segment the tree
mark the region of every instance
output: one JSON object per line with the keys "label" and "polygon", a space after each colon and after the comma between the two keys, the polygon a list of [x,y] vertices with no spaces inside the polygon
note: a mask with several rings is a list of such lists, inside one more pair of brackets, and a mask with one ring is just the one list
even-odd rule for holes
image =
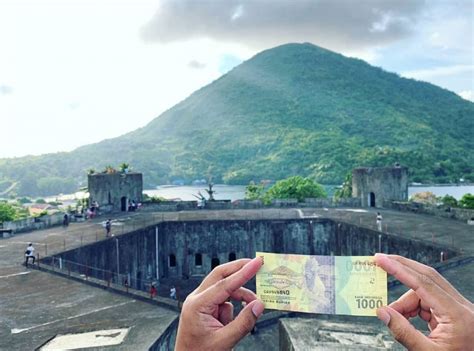
{"label": "tree", "polygon": [[466,194],[465,193],[459,202],[459,203],[461,206],[461,207],[469,209],[474,209],[474,195],[469,193]]}
{"label": "tree", "polygon": [[437,198],[435,194],[431,192],[427,191],[426,192],[422,192],[416,193],[415,194],[411,196],[410,201],[429,205],[436,205],[437,203]]}
{"label": "tree", "polygon": [[208,194],[209,198],[208,201],[215,201],[214,195],[216,192],[217,191],[213,190],[213,186],[214,184],[209,181],[208,185],[208,189],[204,189]]}
{"label": "tree", "polygon": [[107,165],[104,170],[104,173],[111,174],[112,174],[117,172],[115,168],[113,166],[109,165]]}
{"label": "tree", "polygon": [[245,199],[250,200],[257,200],[262,199],[265,193],[265,185],[262,183],[258,184],[258,185],[253,182],[252,180],[246,188],[245,195]]}
{"label": "tree", "polygon": [[328,197],[323,187],[309,178],[304,178],[300,176],[294,176],[283,180],[279,181],[269,188],[265,195],[269,200],[276,199],[289,199],[291,198],[296,199],[300,202],[307,198],[323,198]]}
{"label": "tree", "polygon": [[443,197],[440,198],[441,201],[444,206],[455,207],[459,206],[458,205],[458,201],[452,196],[447,194]]}
{"label": "tree", "polygon": [[128,171],[130,167],[131,166],[127,163],[121,163],[119,166],[120,172],[124,173],[128,172]]}
{"label": "tree", "polygon": [[60,177],[53,176],[49,177],[42,177],[37,180],[37,186],[39,194],[44,195],[51,195],[58,194],[64,192],[69,193],[74,192],[77,188],[75,181],[71,179],[64,177]]}
{"label": "tree", "polygon": [[352,196],[352,172],[349,172],[346,176],[341,188],[336,190],[334,196],[336,199],[343,198],[351,198]]}
{"label": "tree", "polygon": [[22,198],[18,198],[17,201],[20,204],[30,203],[33,202],[31,198],[25,197],[20,197]]}
{"label": "tree", "polygon": [[26,174],[22,175],[18,192],[19,195],[27,195],[32,196],[38,194],[37,177],[38,179],[37,175],[32,172],[28,171]]}
{"label": "tree", "polygon": [[16,212],[13,206],[7,203],[1,202],[0,203],[0,223],[2,223],[6,221],[10,221],[14,219],[15,219]]}

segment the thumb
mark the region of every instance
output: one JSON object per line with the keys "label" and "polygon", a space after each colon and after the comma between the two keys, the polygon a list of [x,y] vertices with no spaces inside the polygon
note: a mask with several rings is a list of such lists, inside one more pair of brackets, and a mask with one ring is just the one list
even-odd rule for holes
{"label": "thumb", "polygon": [[254,300],[245,307],[237,316],[234,320],[218,331],[217,344],[219,349],[228,350],[232,349],[235,345],[253,329],[259,316],[263,313],[264,307],[263,303],[259,300]]}
{"label": "thumb", "polygon": [[432,350],[436,348],[436,346],[431,340],[418,330],[402,315],[398,311],[388,306],[377,309],[377,317],[387,325],[395,339],[409,350],[411,351],[426,350]]}

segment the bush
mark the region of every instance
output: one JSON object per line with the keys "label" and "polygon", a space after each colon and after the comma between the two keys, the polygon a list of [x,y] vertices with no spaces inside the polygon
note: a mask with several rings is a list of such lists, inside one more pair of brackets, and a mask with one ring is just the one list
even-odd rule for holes
{"label": "bush", "polygon": [[147,194],[143,194],[143,203],[160,203],[164,201],[166,201],[166,199],[162,197],[158,196],[148,196]]}
{"label": "bush", "polygon": [[427,191],[428,192],[424,192],[416,193],[410,197],[410,201],[418,203],[420,203],[428,205],[436,205],[438,200],[435,194]]}
{"label": "bush", "polygon": [[270,201],[273,199],[296,199],[300,202],[307,198],[325,198],[327,195],[323,187],[309,178],[304,178],[300,176],[293,176],[279,181],[271,187],[268,190],[265,195],[265,200]]}
{"label": "bush", "polygon": [[0,223],[2,223],[6,221],[10,221],[15,219],[16,211],[14,207],[8,203],[0,202]]}
{"label": "bush", "polygon": [[459,203],[462,208],[470,209],[474,209],[474,195],[469,193],[468,193],[464,195],[463,196],[459,202]]}
{"label": "bush", "polygon": [[31,199],[27,197],[20,197],[22,198],[18,198],[17,201],[18,203],[23,204],[27,203],[31,203],[33,202],[32,199]]}
{"label": "bush", "polygon": [[250,184],[246,187],[245,195],[245,199],[250,200],[257,200],[262,199],[265,193],[265,185],[262,183],[258,185],[253,182],[248,183]]}
{"label": "bush", "polygon": [[335,199],[346,198],[351,198],[352,196],[352,172],[351,172],[347,174],[345,179],[341,187],[342,188],[337,189],[334,195]]}
{"label": "bush", "polygon": [[445,206],[453,207],[457,207],[458,205],[458,201],[453,196],[449,195],[445,195],[445,196],[440,198],[441,203]]}

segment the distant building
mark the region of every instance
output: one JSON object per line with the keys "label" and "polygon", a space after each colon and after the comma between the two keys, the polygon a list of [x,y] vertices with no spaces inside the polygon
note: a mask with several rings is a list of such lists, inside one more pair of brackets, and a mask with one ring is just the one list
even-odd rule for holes
{"label": "distant building", "polygon": [[123,211],[128,211],[130,203],[134,200],[137,204],[142,201],[143,185],[143,178],[141,173],[132,172],[128,173],[122,172],[117,172],[113,173],[104,173],[88,174],[88,188],[90,205],[95,201],[99,204],[100,211],[112,212]]}
{"label": "distant building", "polygon": [[408,201],[408,168],[397,165],[392,167],[357,168],[353,170],[352,177],[352,196],[360,199],[363,207],[383,207],[383,202],[392,200],[399,201]]}
{"label": "distant building", "polygon": [[47,212],[53,209],[57,209],[56,208],[49,204],[32,204],[32,205],[28,207],[29,214],[32,216],[39,215],[45,212]]}

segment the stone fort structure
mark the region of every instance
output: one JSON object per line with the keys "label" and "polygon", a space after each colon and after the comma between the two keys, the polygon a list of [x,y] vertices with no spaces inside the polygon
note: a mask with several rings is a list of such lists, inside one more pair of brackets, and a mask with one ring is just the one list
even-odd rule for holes
{"label": "stone fort structure", "polygon": [[424,263],[438,262],[440,251],[445,251],[451,258],[455,255],[454,251],[431,244],[409,240],[388,234],[346,223],[324,218],[307,219],[265,220],[208,220],[163,222],[119,236],[57,254],[55,258],[99,268],[89,274],[98,279],[106,280],[113,276],[127,277],[130,287],[143,291],[153,281],[159,283],[173,282],[182,289],[188,280],[199,281],[218,265],[241,258],[254,257],[257,251],[298,254],[349,256],[359,256],[372,255],[376,252],[396,252]]}
{"label": "stone fort structure", "polygon": [[131,202],[134,201],[137,203],[142,201],[143,185],[143,178],[142,173],[132,172],[117,172],[113,173],[97,173],[88,175],[88,190],[90,195],[89,199],[91,204],[96,200],[102,210],[108,212],[127,211]]}
{"label": "stone fort structure", "polygon": [[362,207],[383,207],[384,201],[408,201],[408,167],[395,166],[393,167],[373,167],[354,168],[352,175],[352,196],[361,200]]}

